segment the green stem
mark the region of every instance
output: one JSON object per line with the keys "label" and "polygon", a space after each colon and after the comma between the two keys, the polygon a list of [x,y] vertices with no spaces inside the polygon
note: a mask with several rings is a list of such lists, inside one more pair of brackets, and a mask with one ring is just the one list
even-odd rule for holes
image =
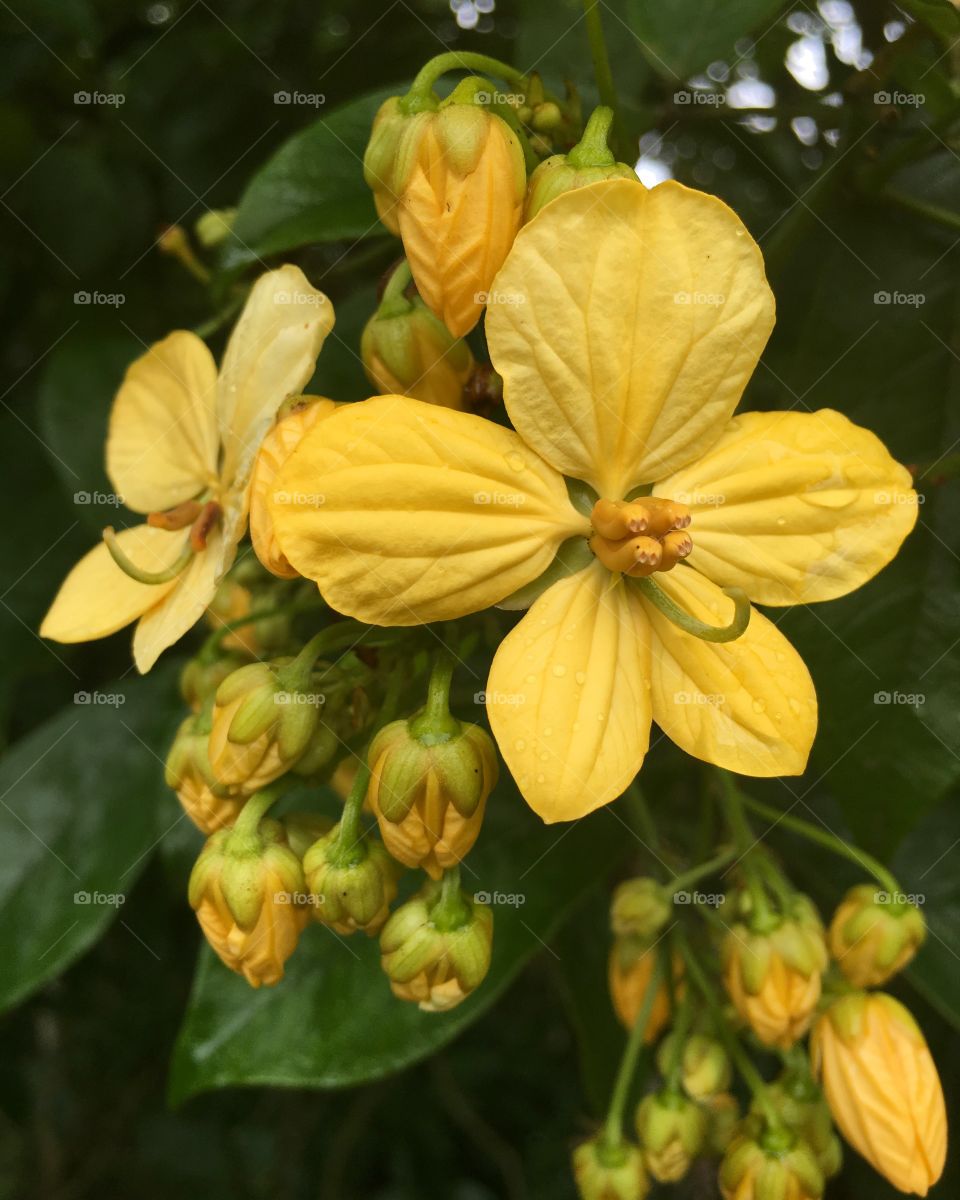
{"label": "green stem", "polygon": [[430,919],[435,928],[442,932],[450,932],[463,926],[470,920],[472,913],[471,907],[462,894],[460,883],[460,865],[456,864],[445,870],[442,879],[440,896],[430,910]]}
{"label": "green stem", "polygon": [[743,797],[730,773],[719,768],[717,772],[721,785],[721,807],[736,844],[742,863],[748,891],[752,901],[751,928],[758,932],[775,928],[779,923],[779,919],[770,907],[766,891],[755,862],[757,841],[743,810]]}
{"label": "green stem", "polygon": [[294,616],[308,612],[314,612],[324,607],[323,603],[318,597],[316,601],[304,602],[257,611],[224,623],[208,637],[202,646],[198,656],[205,661],[211,661],[215,658],[221,643],[229,636],[238,629],[264,621],[283,616]]}
{"label": "green stem", "polygon": [[413,736],[429,743],[438,740],[445,741],[458,734],[461,729],[460,722],[450,714],[449,696],[455,662],[454,656],[446,646],[437,653],[428,685],[427,698],[423,710],[410,720],[410,731]]}
{"label": "green stem", "polygon": [[783,1122],[770,1100],[766,1083],[744,1049],[727,1024],[718,996],[681,931],[677,930],[677,941],[684,959],[687,972],[701,993],[710,1011],[717,1031],[738,1071],[750,1090],[771,1131],[779,1131],[784,1128]]}
{"label": "green stem", "polygon": [[664,885],[665,889],[672,893],[685,890],[693,884],[710,875],[715,873],[731,862],[736,857],[738,852],[736,848],[729,848],[720,852],[712,858],[676,876]]}
{"label": "green stem", "polygon": [[411,282],[412,274],[408,261],[404,259],[393,272],[385,288],[376,314],[378,318],[386,319],[401,315],[409,311],[412,307],[412,303],[403,293]]}
{"label": "green stem", "polygon": [[680,1003],[671,1034],[672,1040],[669,1058],[664,1075],[665,1081],[665,1090],[674,1094],[682,1092],[681,1077],[684,1045],[693,1017],[693,1005],[688,991]]}
{"label": "green stem", "polygon": [[227,847],[231,854],[244,854],[254,852],[260,848],[260,840],[258,832],[259,823],[267,811],[279,798],[285,788],[278,783],[253,794],[245,803],[227,839]]}
{"label": "green stem", "polygon": [[321,630],[308,641],[292,662],[277,672],[277,681],[279,686],[288,690],[302,690],[307,687],[317,659],[323,654],[336,650],[348,649],[362,640],[364,636],[364,629],[351,622],[339,622]]}
{"label": "green stem", "polygon": [[832,834],[811,823],[778,810],[743,794],[741,800],[747,808],[775,824],[779,824],[804,837],[859,865],[875,877],[878,883],[892,895],[902,891],[894,875],[881,862],[865,851],[844,841]]}
{"label": "green stem", "polygon": [[[617,113],[617,94],[614,82],[602,24],[599,0],[583,0],[584,19],[591,52],[594,74],[600,99],[603,105],[612,110],[613,114]],[[614,124],[619,127],[619,118],[614,114]]]}
{"label": "green stem", "polygon": [[436,98],[433,92],[433,87],[440,77],[449,71],[460,70],[476,71],[496,75],[512,83],[526,85],[526,77],[524,73],[492,57],[480,53],[464,51],[452,51],[437,56],[427,62],[415,77],[408,92],[400,101],[400,109],[409,115],[422,111],[432,111],[436,106]]}
{"label": "green stem", "polygon": [[114,562],[129,577],[143,584],[156,585],[168,582],[180,575],[189,563],[194,553],[188,537],[178,558],[165,569],[158,571],[150,571],[137,567],[121,548],[115,530],[111,525],[103,530],[102,537]]}
{"label": "green stem", "polygon": [[659,837],[657,829],[648,805],[639,784],[634,779],[628,787],[624,796],[631,822],[639,826],[642,837],[650,851],[656,855],[659,850]]}
{"label": "green stem", "polygon": [[362,812],[371,772],[365,756],[360,762],[340,819],[338,838],[328,854],[328,859],[333,865],[340,866],[353,865],[365,857],[366,851],[363,843]]}
{"label": "green stem", "polygon": [[614,165],[616,160],[609,146],[608,141],[614,117],[613,108],[601,106],[594,110],[589,119],[579,142],[567,154],[567,163],[576,168],[605,167]]}
{"label": "green stem", "polygon": [[664,592],[652,577],[634,578],[626,576],[668,620],[683,631],[709,643],[725,643],[738,639],[745,631],[750,621],[751,607],[749,599],[740,588],[727,588],[722,591],[735,604],[734,613],[728,625],[716,626],[700,620],[688,613]]}
{"label": "green stem", "polygon": [[662,963],[658,955],[635,1022],[629,1036],[619,1068],[603,1129],[602,1140],[605,1150],[617,1150],[623,1143],[623,1115],[655,999],[659,990],[662,976]]}
{"label": "green stem", "polygon": [[960,229],[960,214],[931,203],[918,199],[891,188],[886,188],[880,193],[881,199],[886,199],[898,205],[902,208],[929,219],[954,230]]}

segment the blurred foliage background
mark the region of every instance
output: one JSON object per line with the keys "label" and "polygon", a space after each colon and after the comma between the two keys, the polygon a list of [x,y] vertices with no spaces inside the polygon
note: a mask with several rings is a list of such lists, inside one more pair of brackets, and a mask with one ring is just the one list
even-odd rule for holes
{"label": "blurred foliage background", "polygon": [[[0,224],[4,230],[2,435],[3,543],[0,816],[0,1196],[74,1200],[90,1196],[475,1200],[572,1195],[567,1154],[602,1108],[621,1041],[605,1001],[606,902],[610,881],[629,866],[620,820],[602,812],[564,835],[532,824],[509,785],[495,796],[476,862],[488,886],[527,894],[526,908],[498,917],[498,957],[484,993],[448,1016],[422,1018],[387,998],[365,946],[359,963],[314,928],[281,989],[253,994],[205,955],[183,891],[197,843],[162,783],[162,759],[180,714],[173,661],[144,681],[132,679],[127,634],[77,649],[41,644],[34,631],[63,574],[115,514],[101,463],[106,413],[125,364],[173,327],[202,327],[218,346],[243,284],[263,261],[296,260],[335,301],[339,319],[313,388],[345,400],[367,394],[356,354],[377,278],[397,248],[375,223],[358,162],[377,101],[443,48],[481,49],[595,98],[581,8],[568,0],[397,0],[393,3],[220,0],[13,0],[0,6],[5,69],[0,89]],[[761,243],[780,312],[777,328],[745,401],[756,408],[838,408],[880,433],[898,458],[916,465],[923,502],[919,527],[896,564],[854,598],[777,615],[812,668],[821,701],[821,728],[808,776],[748,789],[890,858],[906,890],[923,895],[931,939],[899,989],[930,1038],[955,1112],[960,1014],[960,808],[960,581],[958,571],[957,243],[960,237],[959,17],[947,0],[781,2],[777,0],[618,0],[600,5],[623,107],[627,147],[648,184],[672,175],[732,203]],[[163,228],[239,202],[238,224],[205,288],[156,247]],[[669,840],[671,827],[698,819],[699,771],[662,741],[644,768],[645,788]],[[768,833],[797,879],[828,907],[858,874],[776,828]],[[893,1195],[850,1154],[832,1197]],[[121,908],[78,904],[77,891],[123,893]],[[709,1169],[682,1185],[687,1196],[715,1195]],[[960,1176],[954,1161],[934,1195],[957,1196]],[[107,685],[124,703],[84,703]]]}

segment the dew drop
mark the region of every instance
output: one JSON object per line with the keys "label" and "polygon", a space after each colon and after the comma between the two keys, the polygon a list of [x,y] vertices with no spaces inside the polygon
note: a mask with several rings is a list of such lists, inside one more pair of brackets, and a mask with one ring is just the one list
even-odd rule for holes
{"label": "dew drop", "polygon": [[552,672],[555,677],[563,677],[566,672],[566,667],[561,664],[555,664],[552,669]]}
{"label": "dew drop", "polygon": [[577,671],[575,676],[576,684],[583,685],[586,681],[586,676],[585,672],[581,671]]}
{"label": "dew drop", "polygon": [[518,453],[514,452],[506,455],[506,461],[511,470],[519,472],[523,470],[525,466],[525,459]]}
{"label": "dew drop", "polygon": [[515,742],[515,748],[518,752],[522,752],[526,747],[526,743],[524,739],[517,739]]}

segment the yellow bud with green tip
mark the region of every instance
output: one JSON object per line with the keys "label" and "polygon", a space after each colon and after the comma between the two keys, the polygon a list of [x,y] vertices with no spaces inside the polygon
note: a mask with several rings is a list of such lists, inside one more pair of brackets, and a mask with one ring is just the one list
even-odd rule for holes
{"label": "yellow bud with green tip", "polygon": [[608,1146],[600,1135],[576,1146],[572,1160],[574,1177],[580,1200],[644,1200],[650,1188],[641,1150],[635,1144],[625,1141],[614,1147]]}
{"label": "yellow bud with green tip", "polygon": [[[730,1086],[732,1072],[729,1057],[721,1043],[715,1039],[703,1034],[692,1034],[684,1039],[680,1055],[680,1082],[688,1096],[698,1101],[725,1090]],[[677,1034],[673,1033],[664,1038],[657,1052],[657,1063],[661,1073],[665,1074],[675,1052]]]}
{"label": "yellow bud with green tip", "polygon": [[706,1113],[700,1106],[679,1092],[664,1089],[660,1092],[647,1095],[638,1106],[635,1119],[637,1136],[643,1150],[645,1164],[652,1177],[661,1183],[676,1182],[686,1175],[694,1158],[700,1153],[705,1143],[708,1122]]}
{"label": "yellow bud with green tip", "polygon": [[210,764],[208,749],[210,729],[209,717],[205,714],[196,714],[187,718],[181,723],[165,763],[165,782],[177,795],[179,801],[189,819],[204,833],[211,834],[235,821],[243,805],[245,797],[241,789],[218,782]]}
{"label": "yellow bud with green tip", "polygon": [[611,929],[616,936],[636,935],[646,938],[654,938],[666,924],[672,914],[672,901],[666,889],[654,879],[647,877],[636,877],[623,882],[615,889],[611,903],[610,918]]}
{"label": "yellow bud with green tip", "polygon": [[528,182],[523,215],[524,223],[530,221],[552,200],[563,193],[611,178],[625,178],[639,181],[633,168],[627,164],[618,162],[607,146],[607,138],[613,118],[612,109],[601,107],[595,109],[588,122],[581,141],[569,153],[554,155],[544,160],[533,172]]}
{"label": "yellow bud with green tip", "polygon": [[725,1200],[820,1200],[824,1190],[824,1178],[814,1156],[806,1144],[788,1131],[780,1131],[766,1135],[758,1131],[759,1123],[747,1121],[743,1131],[730,1144],[721,1163],[719,1178],[720,1191]]}
{"label": "yellow bud with green tip", "polygon": [[365,838],[352,845],[342,846],[341,826],[337,825],[310,847],[303,859],[304,874],[310,897],[310,908],[314,919],[342,934],[351,934],[359,929],[371,936],[379,931],[387,919],[390,905],[396,896],[400,868],[377,839]]}
{"label": "yellow bud with green tip", "polygon": [[874,987],[882,985],[911,961],[927,936],[925,920],[916,905],[886,892],[875,884],[861,884],[850,889],[837,909],[831,922],[828,935],[830,952],[846,979],[856,987]]}

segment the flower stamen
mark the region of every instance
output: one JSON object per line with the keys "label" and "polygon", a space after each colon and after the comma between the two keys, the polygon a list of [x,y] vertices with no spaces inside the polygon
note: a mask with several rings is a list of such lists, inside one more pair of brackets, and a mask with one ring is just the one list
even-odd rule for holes
{"label": "flower stamen", "polygon": [[193,524],[202,511],[202,504],[196,500],[188,500],[167,510],[149,513],[147,517],[147,524],[152,527],[173,531],[185,528]]}
{"label": "flower stamen", "polygon": [[189,543],[194,552],[198,553],[206,549],[208,537],[218,522],[222,513],[221,505],[217,502],[212,500],[204,504],[191,527],[189,538]]}
{"label": "flower stamen", "polygon": [[595,555],[608,569],[638,578],[646,577],[658,571],[669,571],[693,550],[692,540],[684,530],[691,524],[691,515],[686,506],[668,499],[650,496],[631,501],[597,500],[591,515],[594,532],[589,544]]}

